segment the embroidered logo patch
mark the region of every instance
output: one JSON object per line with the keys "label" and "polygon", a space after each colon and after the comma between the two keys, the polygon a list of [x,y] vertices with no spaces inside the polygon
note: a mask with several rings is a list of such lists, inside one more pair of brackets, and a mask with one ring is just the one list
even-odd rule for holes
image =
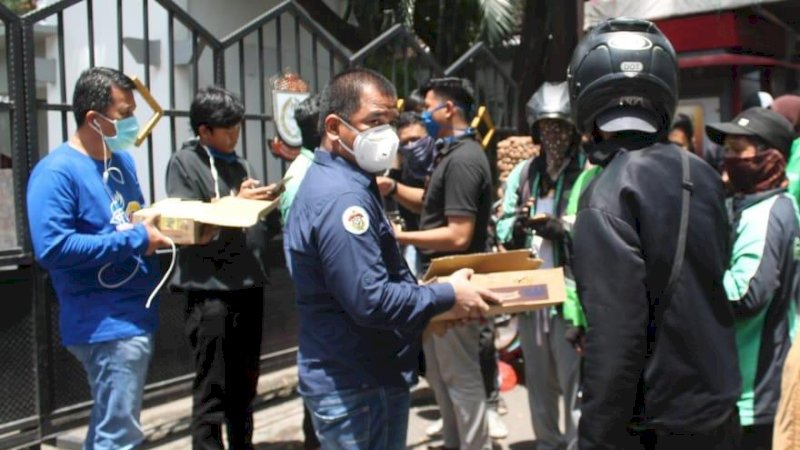
{"label": "embroidered logo patch", "polygon": [[345,229],[349,232],[356,235],[360,235],[366,232],[369,228],[369,216],[363,208],[359,206],[351,206],[345,210],[342,217],[342,221]]}

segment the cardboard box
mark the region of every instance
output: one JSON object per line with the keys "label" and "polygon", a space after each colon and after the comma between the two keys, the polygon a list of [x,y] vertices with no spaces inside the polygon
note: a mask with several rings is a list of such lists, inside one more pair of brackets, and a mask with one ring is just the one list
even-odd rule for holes
{"label": "cardboard box", "polygon": [[[461,268],[472,268],[475,272],[471,280],[474,284],[488,289],[497,294],[503,301],[502,305],[490,306],[488,316],[532,311],[561,304],[566,300],[566,294],[563,268],[539,269],[542,263],[540,259],[532,259],[528,250],[519,250],[504,253],[483,253],[445,257],[434,259],[422,279],[423,283],[445,282],[450,274]],[[451,318],[449,312],[437,316],[432,320],[447,320]]]}
{"label": "cardboard box", "polygon": [[266,215],[278,206],[278,201],[266,201],[242,199],[236,197],[228,196],[210,203],[177,199],[172,198],[156,202],[148,208],[137,211],[133,214],[133,222],[138,223],[151,216],[157,216],[155,224],[163,234],[170,238],[177,244],[194,244],[200,241],[203,223],[221,227],[246,228],[253,226]]}

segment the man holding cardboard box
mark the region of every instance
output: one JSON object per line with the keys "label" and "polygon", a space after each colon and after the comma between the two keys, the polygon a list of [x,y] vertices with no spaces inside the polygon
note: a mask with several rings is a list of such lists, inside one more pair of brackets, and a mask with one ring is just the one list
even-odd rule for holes
{"label": "man holding cardboard box", "polygon": [[73,100],[77,130],[69,140],[51,152],[34,167],[28,186],[27,197],[32,243],[37,262],[49,272],[60,306],[59,328],[63,344],[82,364],[88,378],[93,404],[84,448],[103,449],[130,449],[138,447],[144,439],[139,420],[144,386],[158,324],[158,308],[145,309],[148,295],[153,296],[161,274],[154,250],[168,246],[168,241],[149,220],[136,224],[131,223],[131,214],[145,203],[130,153],[140,128],[135,115],[134,82],[118,70],[97,66],[83,72],[76,83]]}
{"label": "man holding cardboard box", "polygon": [[374,175],[391,167],[400,141],[390,124],[396,115],[396,90],[385,77],[368,69],[351,69],[336,76],[322,93],[320,111],[322,141],[289,213],[284,243],[287,262],[296,287],[300,327],[298,362],[301,394],[313,415],[312,419],[324,449],[367,449],[384,450],[405,449],[410,401],[409,388],[415,381],[420,335],[434,315],[451,311],[455,318],[477,318],[489,308],[485,301],[497,301],[494,295],[469,283],[470,271],[458,271],[445,283],[418,285],[405,263],[393,234],[392,227],[384,215]]}
{"label": "man holding cardboard box", "polygon": [[[419,227],[420,231],[398,231],[398,241],[402,244],[415,246],[423,252],[423,259],[427,264],[433,256],[487,252],[488,226],[492,200],[492,183],[489,162],[468,123],[475,105],[471,86],[467,80],[456,78],[431,79],[421,90],[426,109],[421,116],[430,136],[438,139],[433,168],[425,187]],[[488,409],[479,359],[480,323],[471,323],[447,331],[443,336],[433,336],[425,341],[426,377],[435,393],[442,414],[444,447],[479,450],[491,447],[487,418]]]}
{"label": "man holding cardboard box", "polygon": [[724,191],[718,174],[701,159],[666,141],[677,102],[678,82],[677,58],[670,42],[652,22],[636,19],[613,19],[597,25],[576,48],[568,70],[573,118],[578,130],[594,138],[585,148],[592,162],[604,167],[583,193],[573,233],[574,269],[579,295],[588,323],[582,370],[583,401],[578,433],[580,449],[652,448],[657,449],[737,449],[740,432],[736,403],[742,385],[736,355],[734,317],[723,287],[723,277],[728,265],[729,224],[724,205]]}
{"label": "man holding cardboard box", "polygon": [[[221,228],[216,238],[205,244],[188,246],[181,249],[171,286],[187,293],[186,332],[193,350],[196,369],[193,391],[192,441],[194,449],[223,449],[221,426],[226,422],[229,449],[252,449],[252,401],[255,396],[259,372],[265,276],[264,257],[258,254],[266,234],[263,224],[259,223],[249,229]],[[188,141],[170,160],[166,177],[167,194],[171,197],[208,202],[230,195],[252,200],[274,200],[279,193],[273,186],[259,187],[251,165],[234,152],[245,111],[242,103],[228,91],[213,86],[197,92],[190,109],[190,123],[198,139]]]}

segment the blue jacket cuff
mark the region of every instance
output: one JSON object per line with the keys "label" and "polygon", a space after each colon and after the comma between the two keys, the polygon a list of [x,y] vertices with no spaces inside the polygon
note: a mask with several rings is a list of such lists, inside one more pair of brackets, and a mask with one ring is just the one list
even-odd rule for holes
{"label": "blue jacket cuff", "polygon": [[450,283],[437,283],[429,286],[435,295],[433,301],[435,314],[439,314],[447,311],[452,308],[455,302],[455,294],[454,289]]}

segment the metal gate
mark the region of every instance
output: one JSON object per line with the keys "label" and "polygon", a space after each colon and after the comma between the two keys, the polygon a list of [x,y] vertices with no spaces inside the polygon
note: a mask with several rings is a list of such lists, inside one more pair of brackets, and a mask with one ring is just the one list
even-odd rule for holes
{"label": "metal gate", "polygon": [[[243,98],[246,110],[238,151],[256,167],[260,180],[277,180],[285,170],[284,163],[267,151],[267,140],[275,134],[270,76],[288,68],[308,80],[314,92],[319,92],[334,74],[347,67],[364,66],[379,70],[394,82],[401,97],[432,76],[461,75],[473,81],[479,101],[485,105],[500,128],[515,128],[516,84],[487,48],[480,43],[448,67],[427,50],[428,46],[402,25],[395,25],[361,49],[351,53],[292,0],[283,1],[221,40],[172,0],[62,0],[20,17],[0,4],[4,48],[0,48],[0,90],[9,94],[0,98],[0,151],[0,206],[0,253],[0,297],[5,301],[0,328],[0,449],[36,444],[64,430],[85,423],[91,401],[82,367],[61,345],[58,332],[58,304],[48,278],[32,261],[26,214],[25,188],[30,171],[36,162],[75,131],[70,94],[79,68],[105,65],[139,77],[162,104],[165,118],[141,148],[133,151],[145,197],[152,201],[165,196],[163,178],[169,158],[189,136],[189,105],[197,88],[211,84],[223,85]],[[160,311],[161,324],[145,392],[145,404],[155,404],[188,393],[193,372],[191,354],[183,334],[183,302],[165,290]],[[294,364],[297,330],[292,285],[285,267],[280,240],[274,240],[269,254],[273,280],[265,295],[262,370],[267,371]],[[87,25],[76,33],[75,23]]]}

